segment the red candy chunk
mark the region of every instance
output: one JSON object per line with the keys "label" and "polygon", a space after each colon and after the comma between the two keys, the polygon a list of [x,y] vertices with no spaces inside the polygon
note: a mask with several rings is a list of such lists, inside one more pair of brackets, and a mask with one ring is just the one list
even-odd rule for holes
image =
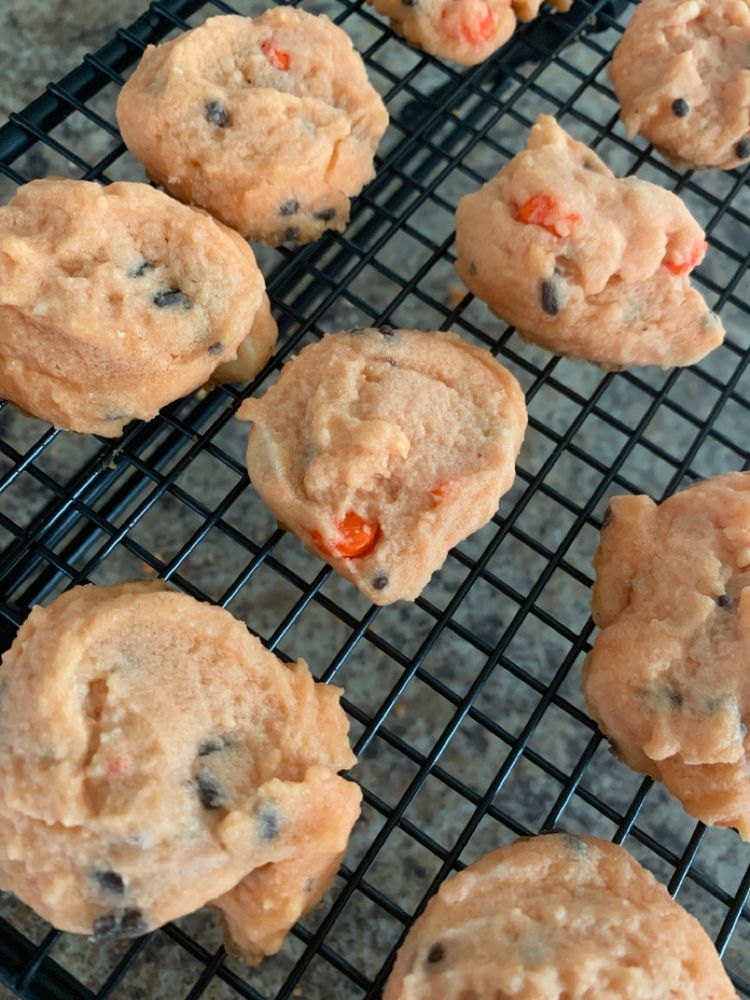
{"label": "red candy chunk", "polygon": [[452,4],[444,8],[441,14],[444,32],[449,37],[457,41],[464,41],[472,45],[480,45],[491,37],[496,25],[495,13],[483,2],[472,10],[461,10],[457,4]]}
{"label": "red candy chunk", "polygon": [[284,71],[288,70],[290,63],[290,58],[288,53],[277,48],[269,39],[262,43],[262,49],[268,60],[274,68]]}
{"label": "red candy chunk", "polygon": [[433,497],[440,498],[449,495],[452,490],[452,484],[450,480],[438,480],[431,488],[429,491]]}
{"label": "red candy chunk", "polygon": [[337,525],[339,536],[332,544],[332,550],[323,541],[321,534],[317,531],[310,531],[312,539],[319,550],[326,556],[333,555],[343,558],[353,558],[363,556],[371,552],[375,545],[379,532],[379,525],[375,522],[366,521],[354,512],[348,512]]}
{"label": "red candy chunk", "polygon": [[678,276],[688,274],[704,260],[708,247],[708,243],[704,240],[700,240],[692,246],[687,253],[674,253],[664,259],[663,264],[673,275]]}
{"label": "red candy chunk", "polygon": [[519,208],[516,218],[519,223],[537,225],[557,237],[572,235],[576,226],[580,221],[580,215],[573,212],[564,212],[555,197],[549,194],[540,193],[532,196]]}

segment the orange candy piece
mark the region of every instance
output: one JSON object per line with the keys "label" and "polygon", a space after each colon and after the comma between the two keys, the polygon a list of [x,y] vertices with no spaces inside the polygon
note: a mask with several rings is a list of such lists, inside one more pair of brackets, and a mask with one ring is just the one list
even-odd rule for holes
{"label": "orange candy piece", "polygon": [[676,260],[664,259],[663,264],[673,275],[678,276],[690,273],[692,270],[702,262],[706,254],[708,247],[707,241],[701,240],[694,245],[686,256]]}
{"label": "orange candy piece", "polygon": [[473,45],[477,45],[488,40],[491,36],[496,24],[495,14],[485,5],[486,13],[482,17],[477,11],[469,15],[459,13],[451,6],[444,8],[441,15],[446,34],[456,40],[463,40]]}
{"label": "orange candy piece", "polygon": [[572,230],[580,220],[580,215],[576,213],[561,213],[559,204],[552,195],[541,193],[532,196],[520,207],[516,218],[520,223],[537,225],[558,238],[569,235],[558,230],[559,222],[567,222]]}
{"label": "orange candy piece", "polygon": [[324,542],[319,531],[311,531],[311,536],[315,544],[324,555],[333,555],[343,558],[353,558],[363,556],[371,552],[375,545],[380,530],[377,522],[366,521],[354,512],[348,512],[337,525],[339,536],[332,544],[333,552]]}
{"label": "orange candy piece", "polygon": [[433,497],[444,497],[450,494],[453,486],[449,480],[438,480],[429,491]]}
{"label": "orange candy piece", "polygon": [[268,60],[274,68],[284,71],[288,70],[290,63],[290,58],[288,53],[275,47],[269,39],[263,42],[261,47]]}

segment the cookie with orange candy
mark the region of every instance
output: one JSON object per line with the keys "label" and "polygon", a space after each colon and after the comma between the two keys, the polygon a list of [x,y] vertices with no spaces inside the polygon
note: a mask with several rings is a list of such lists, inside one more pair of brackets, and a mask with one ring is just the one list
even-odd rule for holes
{"label": "cookie with orange candy", "polygon": [[[370,0],[377,11],[390,19],[391,28],[415,47],[454,62],[470,66],[484,61],[511,38],[519,20],[528,22],[538,15],[542,0]],[[561,12],[570,9],[573,0],[551,0],[551,5]]]}
{"label": "cookie with orange candy", "polygon": [[608,370],[645,365],[665,367],[692,365],[722,343],[724,331],[721,323],[691,283],[690,273],[702,262],[708,247],[702,228],[676,194],[636,177],[618,178],[590,148],[568,135],[552,117],[541,115],[529,134],[528,146],[477,191],[460,199],[456,219],[457,271],[470,290],[527,339],[558,354],[588,360]]}
{"label": "cookie with orange candy", "polygon": [[487,351],[468,344],[452,333],[381,328],[358,328],[325,336],[321,342],[306,347],[283,370],[276,384],[261,398],[246,400],[238,414],[253,422],[247,453],[249,476],[260,495],[284,525],[378,605],[416,598],[445,560],[450,548],[488,522],[496,512],[501,496],[510,488],[527,420],[524,395],[515,378]]}
{"label": "cookie with orange candy", "polygon": [[349,217],[350,201],[375,174],[373,156],[388,123],[388,114],[347,34],[323,15],[317,16],[289,6],[270,7],[257,17],[218,16],[160,46],[150,46],[122,90],[117,105],[117,118],[125,143],[150,174],[175,197],[203,208],[247,237],[275,245],[290,241],[302,243],[317,239],[327,229],[344,230]]}

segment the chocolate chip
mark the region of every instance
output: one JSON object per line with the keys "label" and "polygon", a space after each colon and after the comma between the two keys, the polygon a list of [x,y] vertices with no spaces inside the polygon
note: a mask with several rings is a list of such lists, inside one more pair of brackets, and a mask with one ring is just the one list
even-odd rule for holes
{"label": "chocolate chip", "polygon": [[565,306],[566,295],[567,291],[567,284],[556,269],[552,276],[548,279],[542,282],[541,291],[541,302],[543,311],[548,315],[555,316],[559,314]]}
{"label": "chocolate chip", "polygon": [[322,210],[315,213],[315,218],[321,221],[326,222],[333,220],[336,216],[336,210],[333,208],[329,208]]}
{"label": "chocolate chip", "polygon": [[95,872],[95,877],[102,889],[108,892],[116,894],[122,894],[125,889],[123,878],[117,872],[110,870],[100,870]]}
{"label": "chocolate chip", "polygon": [[141,911],[137,909],[126,909],[122,916],[120,926],[121,936],[126,937],[135,937],[143,934],[148,931],[148,925],[142,915]]}
{"label": "chocolate chip", "polygon": [[468,266],[468,270],[471,276],[475,276],[478,271],[477,265],[474,261],[470,261]]}
{"label": "chocolate chip", "polygon": [[389,579],[386,573],[382,572],[378,572],[373,577],[371,583],[373,589],[382,590],[388,587]]}
{"label": "chocolate chip", "polygon": [[129,938],[139,936],[147,932],[149,928],[139,909],[126,909],[121,914],[113,913],[105,914],[95,919],[93,927],[93,936],[96,943],[119,938]]}
{"label": "chocolate chip", "polygon": [[674,115],[679,118],[683,118],[689,115],[691,109],[689,103],[683,98],[678,98],[673,101],[671,108]]}
{"label": "chocolate chip", "polygon": [[386,324],[378,327],[379,332],[383,336],[389,338],[393,337],[395,333],[395,329],[390,325]]}
{"label": "chocolate chip", "polygon": [[443,960],[445,954],[444,947],[439,943],[435,943],[430,949],[427,956],[427,962],[430,964],[435,964]]}
{"label": "chocolate chip", "polygon": [[736,144],[735,149],[736,156],[740,159],[745,159],[750,158],[750,136],[746,136]]}
{"label": "chocolate chip", "polygon": [[223,750],[226,744],[225,740],[221,737],[212,737],[202,742],[199,747],[198,754],[200,756],[206,756],[219,751]]}
{"label": "chocolate chip", "polygon": [[230,122],[230,117],[225,107],[218,101],[213,100],[206,102],[204,108],[204,115],[207,121],[220,128],[227,126]]}
{"label": "chocolate chip", "polygon": [[583,857],[587,852],[588,848],[586,842],[580,837],[565,831],[558,831],[558,833],[563,839],[567,848],[577,857]]}
{"label": "chocolate chip", "polygon": [[109,913],[96,918],[93,925],[93,937],[96,942],[100,942],[118,937],[119,922],[117,915]]}
{"label": "chocolate chip", "polygon": [[279,215],[284,216],[288,216],[296,214],[299,210],[299,203],[295,198],[290,198],[279,207]]}
{"label": "chocolate chip", "polygon": [[305,881],[303,888],[303,892],[306,894],[310,893],[314,887],[315,883],[315,879],[313,876],[309,876]]}
{"label": "chocolate chip", "polygon": [[601,525],[602,529],[606,528],[613,520],[614,515],[611,504],[609,502],[605,510]]}
{"label": "chocolate chip", "polygon": [[217,779],[206,768],[201,768],[198,773],[197,778],[198,793],[200,798],[201,804],[207,809],[215,809],[221,807],[225,801],[222,789]]}
{"label": "chocolate chip", "polygon": [[293,242],[297,240],[299,236],[299,231],[298,227],[290,227],[285,230],[284,236],[284,242]]}
{"label": "chocolate chip", "polygon": [[222,354],[224,350],[224,346],[221,341],[217,341],[210,345],[208,349],[208,354],[212,356],[218,356]]}
{"label": "chocolate chip", "polygon": [[128,276],[132,278],[138,278],[144,275],[148,271],[156,267],[153,263],[145,259],[143,259],[139,264],[128,272]]}
{"label": "chocolate chip", "polygon": [[665,686],[661,691],[661,695],[669,704],[671,708],[676,710],[682,706],[684,700],[682,694],[670,687]]}
{"label": "chocolate chip", "polygon": [[178,288],[170,288],[156,293],[153,298],[153,304],[158,308],[172,308],[176,307],[186,310],[192,309],[192,304],[188,296]]}
{"label": "chocolate chip", "polygon": [[260,839],[264,841],[270,841],[275,839],[279,832],[281,823],[278,807],[273,803],[264,803],[260,809],[258,815],[258,831]]}
{"label": "chocolate chip", "polygon": [[732,606],[732,601],[728,594],[724,594],[715,598],[715,601],[718,607],[724,610],[729,610]]}
{"label": "chocolate chip", "polygon": [[402,0],[403,5],[408,7],[412,7],[417,6],[419,0]]}

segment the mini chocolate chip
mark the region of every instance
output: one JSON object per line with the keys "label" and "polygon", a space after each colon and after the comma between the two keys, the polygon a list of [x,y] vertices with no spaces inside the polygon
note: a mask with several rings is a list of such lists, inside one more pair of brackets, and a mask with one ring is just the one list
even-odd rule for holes
{"label": "mini chocolate chip", "polygon": [[736,144],[735,149],[736,156],[740,159],[745,159],[750,158],[750,136],[746,136]]}
{"label": "mini chocolate chip", "polygon": [[224,802],[224,797],[221,786],[215,776],[206,769],[202,768],[198,771],[197,780],[198,792],[201,803],[206,809],[215,809],[220,807]]}
{"label": "mini chocolate chip", "polygon": [[603,516],[601,527],[603,529],[609,525],[612,522],[614,515],[612,508],[611,503],[608,503]]}
{"label": "mini chocolate chip", "polygon": [[542,282],[541,291],[541,302],[543,311],[548,315],[555,316],[559,314],[565,306],[567,287],[565,280],[560,275],[556,269],[552,276],[548,279]]}
{"label": "mini chocolate chip", "polygon": [[431,964],[435,964],[443,960],[445,954],[444,947],[439,943],[435,943],[430,949],[427,956],[427,962]]}
{"label": "mini chocolate chip", "polygon": [[312,890],[315,884],[315,879],[313,876],[309,876],[305,881],[303,888],[303,892],[308,895]]}
{"label": "mini chocolate chip", "polygon": [[100,942],[114,938],[118,936],[119,921],[115,914],[109,913],[96,918],[93,925],[93,937],[96,942]]}
{"label": "mini chocolate chip", "polygon": [[208,349],[208,354],[212,356],[217,356],[222,354],[224,350],[224,346],[221,341],[217,341],[210,345]]}
{"label": "mini chocolate chip", "polygon": [[258,814],[258,823],[260,840],[271,841],[278,835],[280,828],[280,819],[278,807],[273,803],[264,803]]}
{"label": "mini chocolate chip", "polygon": [[673,115],[679,118],[683,118],[689,115],[691,109],[689,103],[683,98],[676,98],[671,105]]}
{"label": "mini chocolate chip", "polygon": [[563,839],[567,848],[577,857],[581,857],[587,853],[588,848],[586,842],[580,837],[565,831],[556,831]]}
{"label": "mini chocolate chip", "polygon": [[385,337],[390,338],[394,336],[395,332],[394,328],[390,325],[386,324],[378,327],[380,334]]}
{"label": "mini chocolate chip", "polygon": [[728,594],[724,594],[715,598],[715,601],[718,607],[725,610],[731,609],[732,605],[732,601]]}
{"label": "mini chocolate chip", "polygon": [[378,572],[373,577],[371,583],[373,588],[377,590],[384,590],[388,585],[389,579],[386,573],[382,572]]}
{"label": "mini chocolate chip", "polygon": [[198,752],[198,756],[206,756],[224,749],[226,742],[223,737],[211,737],[200,744]]}
{"label": "mini chocolate chip", "polygon": [[128,272],[128,276],[132,278],[137,278],[143,276],[148,271],[154,268],[156,266],[150,261],[143,259],[138,265]]}
{"label": "mini chocolate chip", "polygon": [[153,304],[158,308],[167,308],[178,307],[185,310],[192,309],[192,304],[188,296],[178,288],[170,288],[156,293],[153,298]]}
{"label": "mini chocolate chip", "polygon": [[587,157],[585,157],[582,162],[583,168],[590,171],[594,169],[595,165],[593,160]]}
{"label": "mini chocolate chip", "polygon": [[142,935],[148,931],[148,924],[144,919],[140,910],[136,909],[126,909],[123,914],[120,923],[120,934],[124,937],[134,937]]}
{"label": "mini chocolate chip", "polygon": [[478,272],[477,264],[473,261],[470,261],[468,268],[470,275],[475,276]]}
{"label": "mini chocolate chip", "polygon": [[290,198],[279,207],[279,215],[284,216],[288,216],[296,214],[299,210],[299,203],[295,198]]}
{"label": "mini chocolate chip", "polygon": [[402,0],[403,5],[409,7],[417,6],[419,0]]}
{"label": "mini chocolate chip", "polygon": [[293,242],[297,240],[299,236],[299,231],[298,227],[290,227],[285,230],[284,236],[284,242]]}
{"label": "mini chocolate chip", "polygon": [[219,101],[213,100],[206,102],[204,108],[204,115],[207,121],[220,128],[224,127],[230,123],[230,116],[226,109]]}
{"label": "mini chocolate chip", "polygon": [[329,208],[322,210],[315,213],[315,218],[321,221],[326,222],[333,220],[336,216],[336,210],[333,208]]}
{"label": "mini chocolate chip", "polygon": [[125,889],[123,878],[117,872],[110,870],[101,870],[95,872],[95,877],[102,889],[115,894],[122,894]]}
{"label": "mini chocolate chip", "polygon": [[661,693],[667,701],[672,709],[677,709],[681,707],[684,700],[682,694],[670,687],[664,687]]}

